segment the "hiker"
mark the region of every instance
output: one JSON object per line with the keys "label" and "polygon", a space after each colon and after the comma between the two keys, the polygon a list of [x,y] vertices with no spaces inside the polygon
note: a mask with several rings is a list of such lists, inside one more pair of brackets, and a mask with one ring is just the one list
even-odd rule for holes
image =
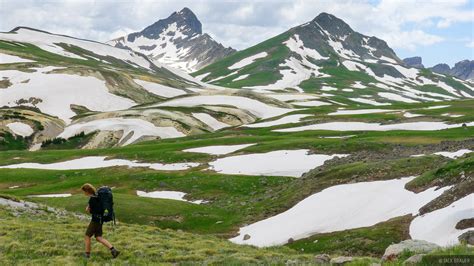
{"label": "hiker", "polygon": [[90,197],[88,204],[86,208],[86,212],[90,213],[92,217],[85,234],[85,257],[90,259],[91,247],[91,237],[95,236],[96,240],[105,246],[110,250],[114,259],[118,256],[120,252],[114,248],[112,244],[104,238],[102,237],[103,233],[102,227],[103,225],[104,209],[101,202],[95,187],[88,183],[86,183],[80,188],[86,196]]}

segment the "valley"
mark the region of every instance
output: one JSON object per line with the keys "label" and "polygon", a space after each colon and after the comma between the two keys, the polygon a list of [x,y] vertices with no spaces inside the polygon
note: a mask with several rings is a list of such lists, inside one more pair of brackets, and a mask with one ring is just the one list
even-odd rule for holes
{"label": "valley", "polygon": [[[82,232],[84,207],[87,199],[80,190],[82,184],[91,183],[98,187],[105,185],[113,189],[118,226],[110,238],[128,252],[118,259],[118,264],[145,264],[150,261],[166,264],[315,264],[315,255],[327,254],[328,260],[351,255],[354,266],[378,263],[390,245],[411,239],[432,242],[437,248],[424,253],[473,255],[472,242],[467,245],[460,235],[472,233],[474,177],[474,84],[454,77],[406,66],[383,40],[358,33],[343,21],[328,13],[321,13],[315,19],[247,49],[227,52],[201,64],[189,64],[192,47],[160,54],[155,34],[172,32],[170,41],[193,39],[194,33],[180,37],[174,19],[178,19],[182,32],[189,27],[202,39],[201,25],[190,9],[184,9],[142,31],[147,40],[138,44],[155,45],[156,53],[147,54],[122,38],[112,45],[21,27],[0,35],[0,209],[2,224],[0,231],[0,260],[12,264],[60,264],[67,261],[78,265]],[[408,251],[389,260],[397,266],[417,252]],[[98,265],[107,262],[103,251],[90,261]],[[45,228],[57,242],[41,238],[41,228]]]}

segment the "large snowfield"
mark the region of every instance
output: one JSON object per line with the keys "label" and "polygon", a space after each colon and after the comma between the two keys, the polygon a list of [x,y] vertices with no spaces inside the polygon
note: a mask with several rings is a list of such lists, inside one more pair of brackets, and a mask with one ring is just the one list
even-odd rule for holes
{"label": "large snowfield", "polygon": [[247,111],[258,117],[263,118],[268,118],[281,115],[292,111],[292,109],[289,109],[271,106],[256,100],[244,97],[238,96],[216,95],[211,95],[209,96],[194,96],[175,99],[162,103],[161,103],[156,106],[177,106],[192,107],[196,106],[217,105],[221,105],[225,106],[228,105],[236,107]]}
{"label": "large snowfield", "polygon": [[132,118],[128,119],[122,118],[107,118],[105,119],[100,119],[87,122],[78,123],[69,125],[58,137],[67,139],[82,132],[86,134],[97,131],[122,131],[123,133],[119,142],[123,142],[123,145],[127,145],[132,143],[144,136],[155,136],[163,139],[168,138],[184,137],[185,135],[173,127],[158,127],[150,122],[140,119],[136,119]]}
{"label": "large snowfield", "polygon": [[106,160],[106,156],[90,156],[77,159],[53,163],[44,164],[36,163],[23,163],[10,165],[0,166],[0,168],[18,169],[22,168],[31,169],[63,170],[74,170],[93,169],[120,166],[125,166],[133,168],[136,167],[144,167],[156,170],[173,171],[185,170],[200,165],[197,163],[176,163],[172,164],[150,163],[143,163],[122,159],[116,159]]}
{"label": "large snowfield", "polygon": [[58,68],[55,67],[36,68],[34,73],[21,72],[16,70],[6,70],[0,71],[0,76],[8,78],[13,85],[5,89],[0,89],[0,106],[14,106],[21,105],[16,102],[22,99],[28,100],[31,96],[40,100],[36,105],[42,112],[59,117],[67,123],[71,123],[71,118],[76,115],[70,108],[70,104],[80,105],[84,106],[93,111],[110,111],[126,109],[137,104],[129,99],[115,95],[109,92],[104,81],[94,77],[65,74],[51,73],[47,73]]}
{"label": "large snowfield", "polygon": [[323,165],[325,161],[335,158],[339,158],[349,156],[346,154],[336,154],[332,155],[316,154],[309,154],[309,150],[302,149],[300,150],[281,150],[264,153],[249,154],[232,156],[218,159],[209,163],[211,169],[217,172],[225,174],[254,175],[300,177],[306,172],[319,166]]}
{"label": "large snowfield", "polygon": [[458,222],[464,219],[472,219],[474,215],[474,194],[470,194],[454,202],[448,206],[420,216],[416,217],[412,222],[409,229],[411,238],[425,240],[443,246],[447,246],[454,245],[459,243],[458,236],[467,231],[472,230],[472,228],[468,228],[460,230],[455,228]]}
{"label": "large snowfield", "polygon": [[[303,200],[285,212],[247,226],[240,228],[239,235],[229,240],[235,243],[252,245],[263,247],[286,244],[290,238],[296,240],[320,233],[339,231],[355,228],[371,226],[395,217],[411,214],[416,215],[421,207],[443,193],[448,187],[437,189],[431,188],[419,193],[414,193],[405,189],[405,184],[415,177],[406,177],[399,179],[383,181],[363,182],[333,186],[312,195]],[[250,239],[244,240],[244,235],[249,235]]]}

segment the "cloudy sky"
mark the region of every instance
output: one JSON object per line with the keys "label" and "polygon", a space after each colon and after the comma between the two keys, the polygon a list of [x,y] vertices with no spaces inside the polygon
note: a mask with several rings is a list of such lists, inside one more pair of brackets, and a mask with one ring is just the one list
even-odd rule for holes
{"label": "cloudy sky", "polygon": [[425,66],[431,66],[440,62],[445,62],[451,65],[460,60],[474,58],[474,0],[361,0],[357,1],[329,0],[273,0],[259,1],[243,0],[237,1],[219,0],[54,0],[0,0],[0,31],[8,31],[19,25],[37,28],[52,32],[101,41],[106,41],[134,31],[139,31],[159,19],[167,17],[173,12],[188,7],[193,10],[203,25],[203,31],[209,33],[213,38],[227,46],[231,46],[237,49],[243,49],[312,19],[323,11],[333,14],[347,22],[353,29],[367,35],[376,36],[387,41],[401,58],[417,55],[422,56]]}

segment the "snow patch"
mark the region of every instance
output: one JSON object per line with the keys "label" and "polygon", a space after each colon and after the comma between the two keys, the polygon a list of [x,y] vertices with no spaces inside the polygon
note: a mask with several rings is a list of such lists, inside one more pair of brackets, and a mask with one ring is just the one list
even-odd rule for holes
{"label": "snow patch", "polygon": [[161,96],[166,98],[170,98],[186,94],[186,92],[179,89],[174,88],[157,83],[153,82],[144,81],[139,79],[133,79],[135,83],[136,83],[142,87],[147,91],[159,96]]}
{"label": "snow patch", "polygon": [[[280,214],[241,228],[240,227],[239,235],[229,240],[235,243],[242,244],[248,244],[263,247],[286,244],[290,238],[297,240],[319,233],[325,233],[370,226],[388,220],[392,218],[409,214],[417,214],[420,207],[442,194],[447,188],[438,189],[432,188],[419,193],[414,193],[405,189],[405,184],[415,177],[409,177],[400,179],[382,181],[364,182],[332,186],[308,197],[290,209]],[[244,240],[244,235],[249,235],[250,239]],[[427,223],[419,223],[425,225]]]}
{"label": "snow patch", "polygon": [[[173,127],[157,127],[150,122],[140,119],[109,118],[105,119],[100,119],[87,122],[78,123],[67,126],[64,130],[58,137],[64,138],[66,139],[83,132],[87,134],[97,131],[123,131],[123,135],[119,142],[125,145],[131,144],[144,136],[155,136],[163,139],[168,138],[174,138],[186,136]],[[126,136],[130,136],[129,138],[125,140]]]}
{"label": "snow patch", "polygon": [[201,204],[206,202],[202,200],[189,201],[183,198],[185,197],[186,193],[177,191],[160,191],[146,192],[137,190],[136,192],[137,196],[141,197],[154,198],[164,199],[168,199],[187,202],[195,204]]}
{"label": "snow patch", "polygon": [[228,69],[232,69],[231,70],[235,69],[239,69],[253,63],[258,59],[268,56],[268,53],[266,52],[262,52],[257,54],[256,54],[243,59],[239,61],[228,67]]}
{"label": "snow patch", "polygon": [[295,115],[289,115],[276,120],[251,124],[245,125],[245,127],[254,128],[270,127],[278,125],[288,124],[292,123],[296,123],[300,122],[303,118],[311,116],[312,115],[306,114],[297,114]]}
{"label": "snow patch", "polygon": [[0,168],[17,169],[23,168],[28,169],[64,170],[78,170],[91,169],[104,168],[118,166],[125,166],[133,168],[138,167],[144,167],[156,170],[172,171],[185,170],[200,165],[197,163],[176,163],[172,164],[150,163],[140,163],[136,161],[132,161],[123,159],[116,159],[106,160],[106,156],[88,156],[88,157],[53,163],[44,164],[36,163],[25,163],[2,166]]}
{"label": "snow patch", "polygon": [[200,96],[193,96],[176,99],[171,100],[166,102],[155,105],[156,106],[182,106],[187,107],[217,105],[227,105],[234,106],[240,109],[248,111],[254,115],[261,118],[268,118],[281,115],[293,110],[284,108],[274,107],[253,99],[248,98],[239,96],[215,95],[211,95],[207,96],[203,95]]}
{"label": "snow patch", "polygon": [[13,133],[20,136],[25,137],[31,136],[34,132],[33,127],[32,129],[30,125],[20,122],[14,122],[6,125]]}
{"label": "snow patch", "polygon": [[192,116],[199,120],[210,127],[214,130],[218,130],[223,128],[230,127],[230,125],[225,123],[221,122],[210,115],[206,113],[192,113]]}
{"label": "snow patch", "polygon": [[194,148],[183,150],[185,152],[204,153],[214,155],[223,155],[231,153],[257,144],[255,142],[254,144],[250,144],[232,145],[224,145],[208,146],[204,147]]}
{"label": "snow patch", "polygon": [[417,217],[410,223],[409,233],[412,239],[418,239],[428,241],[443,246],[451,246],[459,243],[458,238],[461,234],[472,229],[470,228],[459,230],[455,228],[456,225],[460,220],[465,219],[473,218],[474,208],[474,194],[471,194],[454,202],[446,207]]}
{"label": "snow patch", "polygon": [[0,54],[0,64],[4,64],[19,63],[32,62],[36,62],[31,60],[22,58],[17,56],[1,53]]}
{"label": "snow patch", "polygon": [[[310,130],[321,130],[344,131],[380,131],[403,130],[421,131],[438,130],[448,129],[453,128],[462,127],[462,124],[447,124],[443,122],[411,122],[395,124],[366,123],[364,122],[327,122],[329,123],[316,124],[298,127],[274,130],[272,131],[279,132],[296,132]],[[474,126],[474,121],[466,124],[468,126]]]}
{"label": "snow patch", "polygon": [[232,156],[218,159],[209,163],[211,169],[219,173],[228,174],[253,175],[276,176],[300,177],[306,172],[319,166],[323,165],[325,161],[335,158],[339,158],[349,156],[346,154],[336,154],[332,155],[314,154],[309,154],[309,150],[301,149],[303,150],[282,150],[263,153]]}
{"label": "snow patch", "polygon": [[454,152],[437,152],[433,154],[438,155],[446,157],[453,159],[460,157],[461,157],[466,154],[473,152],[472,150],[466,149],[462,149]]}

